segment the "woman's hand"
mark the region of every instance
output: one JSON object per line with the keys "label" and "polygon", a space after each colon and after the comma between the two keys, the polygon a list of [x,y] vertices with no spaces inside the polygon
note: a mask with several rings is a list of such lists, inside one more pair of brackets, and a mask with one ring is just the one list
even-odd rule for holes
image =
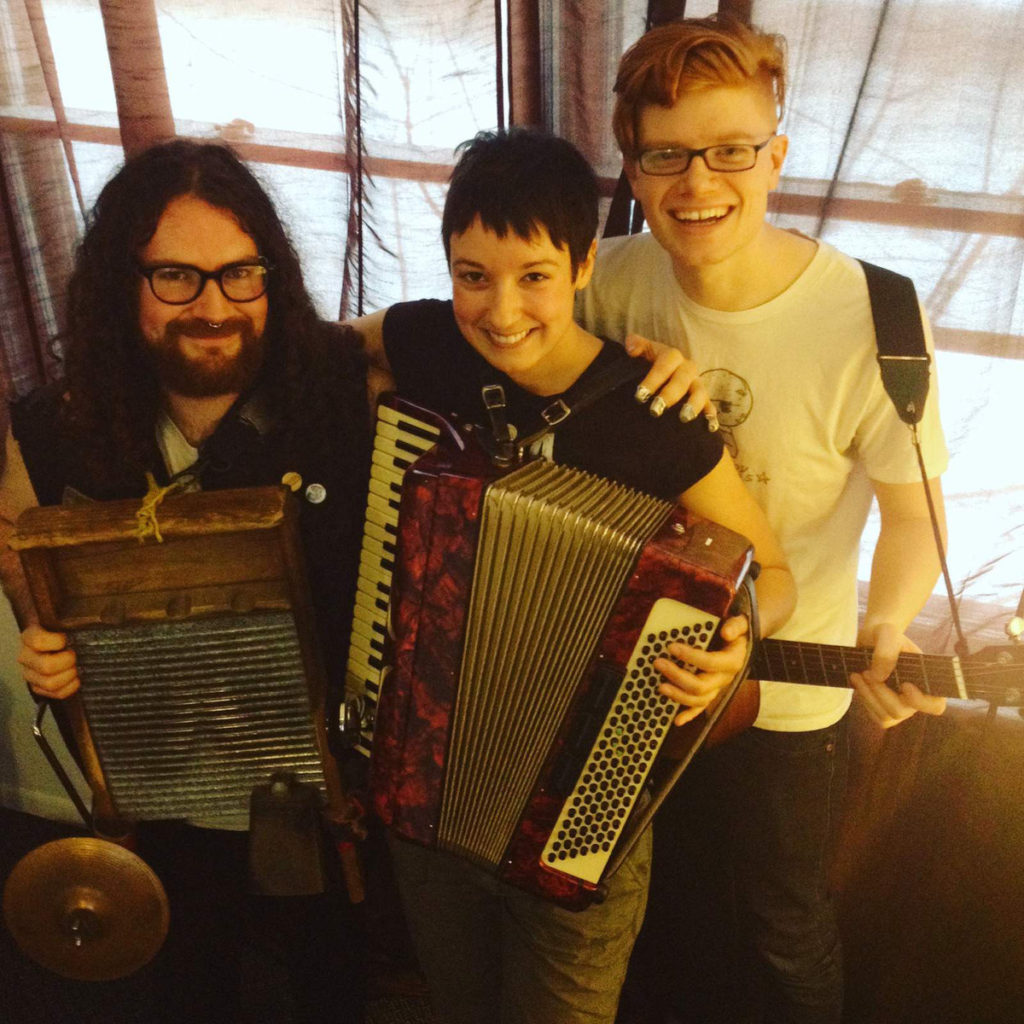
{"label": "woman's hand", "polygon": [[[667,649],[672,658],[661,657],[655,660],[654,665],[664,678],[657,691],[687,708],[674,718],[674,725],[682,725],[691,720],[713,704],[723,690],[743,667],[747,652],[749,625],[746,616],[734,616],[723,622],[720,632],[724,645],[715,651],[706,651],[681,643],[671,643]],[[688,667],[684,668],[676,662],[686,663]]]}

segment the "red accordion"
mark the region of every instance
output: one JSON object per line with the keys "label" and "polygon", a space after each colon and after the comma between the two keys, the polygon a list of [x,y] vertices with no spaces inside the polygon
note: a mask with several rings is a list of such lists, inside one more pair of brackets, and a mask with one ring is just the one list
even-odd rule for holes
{"label": "red accordion", "polygon": [[674,639],[703,647],[712,640],[752,562],[748,540],[664,502],[583,472],[537,459],[509,471],[499,470],[478,450],[460,450],[457,434],[430,422],[428,413],[398,404],[382,408],[350,669],[350,688],[376,701],[371,770],[376,810],[397,836],[457,853],[514,884],[576,910],[600,898],[602,883],[622,860],[649,817],[636,810],[652,767],[678,708],[656,692],[661,678],[651,664]]}

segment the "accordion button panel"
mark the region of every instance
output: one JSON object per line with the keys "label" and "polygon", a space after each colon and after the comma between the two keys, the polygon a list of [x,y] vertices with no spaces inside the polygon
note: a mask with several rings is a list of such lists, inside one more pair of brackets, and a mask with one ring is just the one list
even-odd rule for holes
{"label": "accordion button panel", "polygon": [[541,863],[547,868],[595,885],[599,882],[677,712],[677,703],[656,692],[662,678],[652,664],[672,642],[682,642],[704,650],[710,642],[720,621],[716,616],[678,601],[662,597],[654,603],[629,660],[621,686],[611,704],[594,745],[541,854]]}
{"label": "accordion button panel", "polygon": [[388,630],[388,611],[395,556],[395,548],[402,483],[405,472],[419,456],[434,447],[441,432],[436,426],[382,403],[379,407],[358,577],[356,603],[353,620],[347,670],[348,697],[362,704],[360,716],[364,724],[355,748],[368,757],[372,743],[372,715],[386,670],[385,646]]}

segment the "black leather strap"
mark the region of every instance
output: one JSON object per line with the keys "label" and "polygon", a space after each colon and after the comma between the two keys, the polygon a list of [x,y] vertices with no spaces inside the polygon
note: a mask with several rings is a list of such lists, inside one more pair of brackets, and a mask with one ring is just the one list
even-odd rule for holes
{"label": "black leather strap", "polygon": [[912,425],[919,422],[923,414],[929,387],[929,358],[915,288],[911,279],[865,261],[860,261],[865,273],[875,330],[878,358],[883,384],[901,420]]}
{"label": "black leather strap", "polygon": [[543,424],[525,437],[517,437],[509,432],[504,409],[504,391],[500,384],[485,382],[481,389],[481,396],[491,421],[492,437],[488,440],[495,448],[490,454],[505,465],[571,416],[579,413],[604,396],[625,383],[641,381],[651,365],[644,360],[632,358],[618,358],[594,374],[586,374],[565,392],[542,409],[540,415]]}

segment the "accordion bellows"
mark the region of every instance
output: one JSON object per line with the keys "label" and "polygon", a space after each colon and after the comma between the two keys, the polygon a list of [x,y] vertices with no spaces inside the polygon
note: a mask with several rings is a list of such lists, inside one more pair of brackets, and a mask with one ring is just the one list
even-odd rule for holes
{"label": "accordion bellows", "polygon": [[398,836],[453,852],[514,883],[570,907],[583,907],[596,898],[609,861],[621,843],[631,841],[628,823],[677,707],[655,691],[661,678],[651,664],[674,638],[705,646],[711,639],[750,563],[747,540],[682,512],[674,505],[571,468],[536,459],[510,472],[496,471],[484,457],[443,444],[424,456],[405,456],[387,556],[395,563],[387,607],[394,639],[390,668],[383,666],[373,743],[372,775],[376,809]]}

